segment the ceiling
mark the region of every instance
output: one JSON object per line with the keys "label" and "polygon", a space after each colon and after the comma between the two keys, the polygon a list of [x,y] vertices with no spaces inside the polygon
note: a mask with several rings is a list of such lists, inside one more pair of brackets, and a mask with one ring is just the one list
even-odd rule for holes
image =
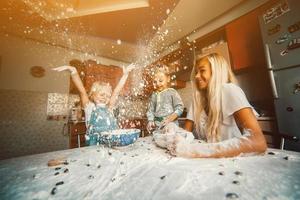
{"label": "ceiling", "polygon": [[7,0],[5,1],[0,1],[0,32],[7,34],[29,39],[82,52],[126,62],[132,62],[145,57],[148,58],[161,52],[168,46],[175,43],[182,38],[238,5],[246,0],[148,0],[34,0]]}

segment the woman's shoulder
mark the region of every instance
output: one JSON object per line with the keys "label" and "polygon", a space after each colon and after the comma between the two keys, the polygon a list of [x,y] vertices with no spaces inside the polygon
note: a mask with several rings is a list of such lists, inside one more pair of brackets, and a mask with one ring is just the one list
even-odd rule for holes
{"label": "woman's shoulder", "polygon": [[225,95],[245,95],[243,90],[242,89],[242,88],[237,85],[233,83],[226,83],[222,85],[222,94]]}
{"label": "woman's shoulder", "polygon": [[228,84],[224,84],[222,88],[222,100],[223,114],[228,115],[226,114],[230,115],[240,109],[246,107],[251,107],[244,92],[243,91],[238,85],[231,83],[226,83]]}
{"label": "woman's shoulder", "polygon": [[233,104],[231,105],[238,104],[249,104],[246,96],[243,90],[237,85],[233,83],[227,83],[223,85],[222,90],[222,101],[226,101],[223,103],[229,104]]}
{"label": "woman's shoulder", "polygon": [[242,90],[237,84],[231,83],[226,83],[222,85],[222,89],[225,90]]}

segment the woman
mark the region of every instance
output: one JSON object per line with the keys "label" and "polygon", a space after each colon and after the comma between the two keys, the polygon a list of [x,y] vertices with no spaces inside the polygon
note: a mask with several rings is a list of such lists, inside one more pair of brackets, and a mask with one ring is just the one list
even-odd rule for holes
{"label": "woman", "polygon": [[178,134],[169,148],[172,154],[185,157],[231,157],[251,153],[257,154],[265,152],[267,147],[264,136],[256,119],[255,112],[249,103],[242,89],[235,84],[235,78],[230,68],[223,57],[214,53],[201,58],[197,58],[191,77],[193,84],[193,102],[188,115],[188,119],[185,125],[186,131],[192,131],[194,127],[199,138],[207,141],[207,143],[189,143],[182,137]]}

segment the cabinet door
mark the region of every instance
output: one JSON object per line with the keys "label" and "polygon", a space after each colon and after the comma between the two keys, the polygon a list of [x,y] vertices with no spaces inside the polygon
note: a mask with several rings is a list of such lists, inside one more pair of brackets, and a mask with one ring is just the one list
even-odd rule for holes
{"label": "cabinet door", "polygon": [[186,82],[185,81],[177,80],[172,80],[170,84],[172,88],[177,89],[181,89],[186,87]]}
{"label": "cabinet door", "polygon": [[[69,62],[70,66],[72,66],[76,68],[79,75],[83,83],[85,83],[85,64],[79,60],[75,59],[74,59]],[[79,92],[72,81],[71,77],[70,76],[70,80],[69,93],[72,94],[79,94]]]}
{"label": "cabinet door", "polygon": [[274,120],[258,120],[258,122],[264,134],[268,147],[273,148],[278,148],[279,146],[279,141],[278,137],[274,136],[275,135],[266,134],[266,132],[271,132],[275,133],[277,132],[277,128],[276,123]]}
{"label": "cabinet door", "polygon": [[154,67],[150,65],[150,66],[145,67],[142,72],[142,76],[141,74],[144,84],[144,85],[143,89],[139,95],[142,97],[147,99],[152,93],[154,91],[153,80],[153,76],[151,68]]}
{"label": "cabinet door", "polygon": [[109,66],[98,64],[94,61],[87,61],[86,70],[86,74],[85,87],[87,91],[89,91],[93,83],[97,81],[102,82],[109,83],[112,87],[113,90],[115,88],[123,73],[122,70],[122,68],[114,66]]}
{"label": "cabinet door", "polygon": [[229,50],[231,59],[231,63],[233,70],[238,70],[250,67],[256,67],[265,66],[264,50],[263,43],[260,31],[258,17],[260,13],[260,9],[257,9],[249,13],[226,25],[226,33]]}
{"label": "cabinet door", "polygon": [[73,123],[69,123],[69,147],[72,148],[77,148],[78,146],[78,134],[79,136],[80,142],[80,146],[85,146],[85,135],[86,129],[85,122],[80,122],[75,124]]}

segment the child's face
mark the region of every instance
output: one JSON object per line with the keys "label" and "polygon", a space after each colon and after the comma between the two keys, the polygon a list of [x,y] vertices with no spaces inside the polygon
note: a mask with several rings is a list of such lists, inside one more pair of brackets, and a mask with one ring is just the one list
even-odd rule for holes
{"label": "child's face", "polygon": [[92,95],[92,100],[93,100],[95,104],[108,104],[110,97],[111,96],[107,93],[103,92],[94,92]]}
{"label": "child's face", "polygon": [[196,85],[199,90],[203,90],[207,89],[209,82],[211,78],[212,73],[211,71],[211,67],[210,63],[207,58],[203,58],[205,59],[202,59],[198,62],[197,63],[195,67],[195,79]]}
{"label": "child's face", "polygon": [[153,85],[154,85],[154,89],[157,91],[161,91],[167,88],[168,86],[168,76],[161,72],[160,72],[156,73],[156,74],[154,78]]}

